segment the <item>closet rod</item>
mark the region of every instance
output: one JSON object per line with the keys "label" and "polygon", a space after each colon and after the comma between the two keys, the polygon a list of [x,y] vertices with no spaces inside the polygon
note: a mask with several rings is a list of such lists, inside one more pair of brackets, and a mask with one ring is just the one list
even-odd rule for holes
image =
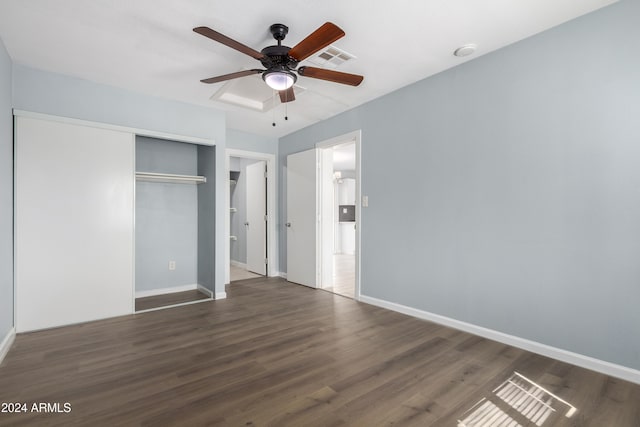
{"label": "closet rod", "polygon": [[136,180],[141,181],[154,182],[177,183],[193,183],[197,184],[206,182],[206,177],[202,176],[183,175],[173,174],[156,173],[146,172],[135,172]]}

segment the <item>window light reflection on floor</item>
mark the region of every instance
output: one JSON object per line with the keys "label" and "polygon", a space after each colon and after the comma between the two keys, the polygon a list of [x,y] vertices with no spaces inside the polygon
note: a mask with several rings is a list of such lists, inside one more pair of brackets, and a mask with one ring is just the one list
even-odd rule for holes
{"label": "window light reflection on floor", "polygon": [[563,416],[570,419],[578,409],[524,376],[515,371],[511,376],[493,391],[491,397],[483,398],[463,414],[463,419],[458,421],[457,427],[521,427],[533,424],[540,426],[554,417]]}

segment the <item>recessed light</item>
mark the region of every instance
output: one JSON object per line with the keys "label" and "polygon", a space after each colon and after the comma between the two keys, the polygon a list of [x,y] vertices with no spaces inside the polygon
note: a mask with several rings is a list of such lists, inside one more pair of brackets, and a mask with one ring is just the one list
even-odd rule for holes
{"label": "recessed light", "polygon": [[477,44],[467,44],[456,49],[453,54],[458,57],[463,57],[468,56],[474,53],[477,48]]}

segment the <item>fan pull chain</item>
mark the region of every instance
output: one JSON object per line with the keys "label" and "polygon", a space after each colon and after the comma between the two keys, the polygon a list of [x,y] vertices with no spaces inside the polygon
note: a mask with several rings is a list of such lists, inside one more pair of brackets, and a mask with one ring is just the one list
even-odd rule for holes
{"label": "fan pull chain", "polygon": [[[274,127],[276,126],[275,117],[275,108],[273,108],[272,111],[272,126]],[[276,99],[276,92],[277,91],[273,90],[273,104],[275,107]]]}

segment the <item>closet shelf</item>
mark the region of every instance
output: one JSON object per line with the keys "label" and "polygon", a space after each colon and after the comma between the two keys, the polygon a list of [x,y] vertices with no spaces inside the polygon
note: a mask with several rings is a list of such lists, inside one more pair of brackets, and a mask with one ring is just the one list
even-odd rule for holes
{"label": "closet shelf", "polygon": [[204,176],[183,175],[173,174],[156,173],[146,172],[136,172],[135,176],[137,181],[153,182],[172,183],[197,184],[206,183],[206,177]]}

